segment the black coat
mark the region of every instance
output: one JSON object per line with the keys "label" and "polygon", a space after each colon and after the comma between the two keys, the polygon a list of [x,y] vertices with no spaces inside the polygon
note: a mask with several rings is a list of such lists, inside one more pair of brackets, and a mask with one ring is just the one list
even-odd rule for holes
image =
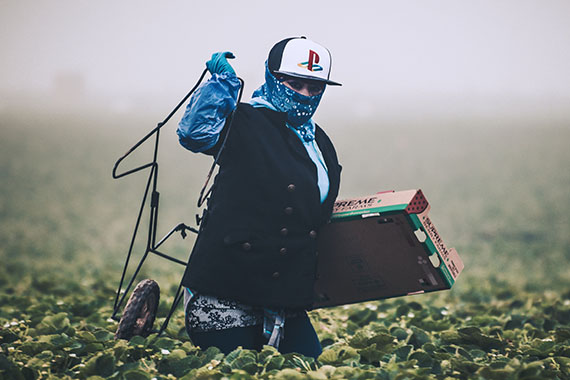
{"label": "black coat", "polygon": [[[219,161],[220,167],[208,205],[208,209],[183,278],[183,285],[203,294],[236,300],[251,305],[284,308],[310,308],[313,302],[317,258],[316,239],[319,229],[330,217],[334,202],[338,194],[341,168],[331,141],[321,128],[317,126],[315,137],[327,166],[330,185],[327,199],[321,205],[317,179],[317,169],[298,136],[286,126],[286,114],[264,108],[255,108],[248,104],[238,104],[227,142]],[[214,155],[217,146],[208,152]]]}

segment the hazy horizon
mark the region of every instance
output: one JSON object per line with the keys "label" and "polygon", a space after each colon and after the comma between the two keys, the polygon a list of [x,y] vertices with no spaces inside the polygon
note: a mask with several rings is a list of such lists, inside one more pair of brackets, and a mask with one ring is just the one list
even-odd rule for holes
{"label": "hazy horizon", "polygon": [[446,1],[357,1],[345,6],[294,1],[277,13],[269,2],[251,1],[218,5],[216,9],[204,3],[196,4],[181,1],[141,4],[132,0],[117,2],[105,1],[67,0],[32,2],[0,1],[3,32],[0,37],[3,58],[0,62],[0,111],[30,100],[33,107],[57,105],[72,108],[77,106],[106,108],[111,112],[139,112],[143,109],[165,109],[174,105],[195,82],[212,52],[231,49],[237,58],[231,63],[246,83],[244,99],[248,99],[251,93],[263,81],[263,63],[271,46],[281,38],[302,34],[327,46],[333,54],[332,79],[344,84],[339,88],[328,88],[318,116],[372,119],[380,114],[396,116],[407,112],[434,115],[511,116],[532,114],[566,120],[570,118],[570,26],[567,21],[570,3],[563,1],[490,1],[468,2]]}

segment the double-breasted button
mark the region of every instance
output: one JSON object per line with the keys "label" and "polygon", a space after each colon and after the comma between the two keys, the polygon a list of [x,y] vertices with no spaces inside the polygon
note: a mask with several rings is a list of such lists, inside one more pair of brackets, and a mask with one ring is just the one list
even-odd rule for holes
{"label": "double-breasted button", "polygon": [[309,233],[309,236],[314,239],[317,237],[317,232],[315,230],[311,230]]}
{"label": "double-breasted button", "polygon": [[285,227],[280,230],[280,234],[283,236],[287,236],[288,234],[288,229]]}
{"label": "double-breasted button", "polygon": [[251,247],[251,243],[247,242],[245,242],[242,244],[242,248],[244,251],[248,251],[251,250],[252,246]]}
{"label": "double-breasted button", "polygon": [[279,278],[280,275],[279,272],[274,272],[272,275],[273,278],[275,279]]}
{"label": "double-breasted button", "polygon": [[290,192],[294,192],[296,188],[295,184],[290,184],[287,186],[287,190]]}
{"label": "double-breasted button", "polygon": [[292,215],[293,213],[293,208],[289,206],[287,207],[285,207],[284,211],[286,215]]}
{"label": "double-breasted button", "polygon": [[287,248],[283,247],[279,250],[280,254],[285,255],[287,252]]}

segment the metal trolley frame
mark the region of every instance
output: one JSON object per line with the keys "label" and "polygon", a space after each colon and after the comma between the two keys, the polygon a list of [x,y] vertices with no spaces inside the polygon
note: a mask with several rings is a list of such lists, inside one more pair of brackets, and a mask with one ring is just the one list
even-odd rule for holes
{"label": "metal trolley frame", "polygon": [[[188,263],[171,256],[158,249],[176,232],[180,232],[182,238],[187,237],[187,231],[200,234],[200,217],[196,214],[196,223],[199,229],[191,227],[184,223],[179,223],[157,242],[157,236],[159,213],[158,173],[159,169],[158,158],[158,152],[160,137],[160,131],[195,91],[203,80],[208,70],[204,69],[196,84],[161,122],[136,143],[122,156],[115,163],[111,174],[115,180],[144,170],[149,169],[148,177],[138,213],[122,273],[114,301],[112,319],[120,321],[119,313],[127,295],[130,291],[135,280],[148,256],[152,254],[179,264],[186,266]],[[125,281],[135,242],[140,230],[140,226],[147,203],[149,208],[149,224],[145,251],[134,272],[124,287]],[[135,168],[118,173],[118,169],[121,163],[151,137],[154,137],[154,148],[151,161]],[[197,204],[199,209],[211,193],[212,187],[206,190],[209,182],[217,164],[227,140],[232,123],[235,109],[228,118],[226,126],[227,131],[210,169],[205,182],[200,192]],[[159,330],[148,329],[147,333],[156,332],[160,335],[166,328],[176,308],[183,296],[181,281],[175,295],[174,300],[166,317]],[[238,78],[241,85],[238,95],[237,104],[241,101],[244,84],[242,79]],[[151,306],[155,308],[150,325],[151,329],[158,303]],[[143,311],[148,315],[148,310]]]}

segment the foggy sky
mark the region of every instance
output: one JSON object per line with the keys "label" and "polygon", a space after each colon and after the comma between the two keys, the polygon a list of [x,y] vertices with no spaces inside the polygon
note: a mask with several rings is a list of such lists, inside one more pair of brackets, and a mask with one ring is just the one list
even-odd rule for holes
{"label": "foggy sky", "polygon": [[79,78],[87,95],[96,95],[118,104],[128,103],[130,99],[147,99],[156,104],[168,104],[177,99],[194,83],[212,52],[230,49],[237,57],[231,63],[246,83],[245,98],[263,81],[263,63],[271,46],[282,38],[303,35],[328,47],[334,57],[331,79],[343,83],[343,87],[327,89],[327,102],[334,105],[350,103],[352,112],[373,114],[379,108],[388,108],[406,103],[426,104],[441,109],[452,107],[492,107],[501,101],[515,113],[525,104],[534,104],[547,111],[552,108],[565,109],[570,97],[570,1],[513,0],[505,1],[322,1],[235,1],[219,2],[174,1],[0,0],[0,49],[0,94],[26,93],[51,94],[60,77]]}

